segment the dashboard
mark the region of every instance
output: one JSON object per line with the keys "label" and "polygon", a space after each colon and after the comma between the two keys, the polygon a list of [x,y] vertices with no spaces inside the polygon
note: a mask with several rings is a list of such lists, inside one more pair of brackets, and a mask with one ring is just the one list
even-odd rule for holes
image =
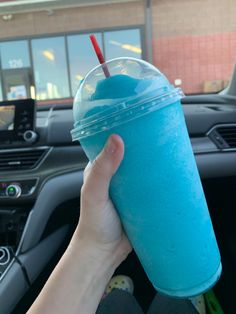
{"label": "dashboard", "polygon": [[[71,108],[52,107],[48,109],[39,109],[36,114],[35,129],[36,137],[32,143],[23,145],[0,146],[0,275],[0,301],[2,308],[2,313],[8,313],[14,307],[61,245],[68,229],[68,225],[64,224],[45,235],[45,229],[56,208],[62,204],[74,199],[78,200],[83,180],[83,171],[88,161],[79,142],[72,142],[70,132],[73,127],[73,116]],[[183,99],[183,109],[187,126],[200,175],[202,179],[236,176],[236,99],[232,97],[208,95],[210,96],[189,96]],[[12,295],[11,299],[7,297],[9,289]]]}
{"label": "dashboard", "polygon": [[[70,132],[73,127],[73,115],[71,109],[52,108],[47,110],[38,111],[36,118],[36,132],[38,140],[30,145],[26,143],[18,147],[13,145],[6,148],[0,146],[0,204],[20,204],[26,202],[32,202],[36,200],[45,182],[64,173],[83,170],[87,162],[87,159],[79,143],[80,142],[72,142]],[[229,139],[236,135],[236,102],[235,106],[230,99],[230,104],[224,103],[201,103],[193,104],[193,100],[196,101],[200,97],[185,97],[183,104],[183,109],[188,130],[193,149],[201,176],[203,178],[226,176],[236,174],[236,169],[234,166],[234,161],[236,154],[236,142],[230,143]],[[224,163],[224,167],[218,165]],[[12,184],[15,188],[13,192]]]}

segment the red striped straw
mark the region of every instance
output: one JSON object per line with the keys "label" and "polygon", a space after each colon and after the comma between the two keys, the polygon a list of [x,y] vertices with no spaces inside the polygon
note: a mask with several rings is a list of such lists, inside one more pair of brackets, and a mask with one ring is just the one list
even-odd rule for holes
{"label": "red striped straw", "polygon": [[96,39],[95,35],[93,34],[89,36],[91,41],[96,54],[99,61],[102,67],[104,74],[106,77],[110,77],[110,74],[106,63],[103,55]]}

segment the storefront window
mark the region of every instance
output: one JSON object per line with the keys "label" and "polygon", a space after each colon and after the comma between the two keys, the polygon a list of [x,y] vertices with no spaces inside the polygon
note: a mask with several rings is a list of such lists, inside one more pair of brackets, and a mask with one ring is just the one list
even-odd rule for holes
{"label": "storefront window", "polygon": [[118,57],[128,57],[141,58],[142,56],[140,30],[136,29],[131,29],[129,30],[122,30],[118,31],[106,32],[104,33],[104,37],[105,51],[106,59],[110,59]]}
{"label": "storefront window", "polygon": [[[87,73],[91,69],[98,64],[98,61],[89,38],[88,34],[83,35],[72,35],[67,37],[68,42],[69,64],[70,71],[70,75],[72,90],[72,95],[74,96],[76,92],[80,82],[84,77]],[[100,33],[95,33],[95,35],[99,44],[102,50],[102,37]]]}
{"label": "storefront window", "polygon": [[[0,43],[0,74],[2,81],[0,88],[0,100],[5,99],[9,100],[14,99],[34,97],[38,100],[44,101],[52,99],[68,98],[74,96],[81,81],[88,72],[99,63],[93,48],[89,37],[90,33],[84,34],[74,34],[61,36],[10,41]],[[141,41],[140,28],[122,30],[98,32],[95,35],[106,60],[112,59],[112,58],[125,56],[129,57],[142,58]]]}
{"label": "storefront window", "polygon": [[35,39],[31,41],[32,46],[32,50],[34,70],[34,74],[36,89],[36,99],[41,100],[61,98],[68,97],[70,96],[69,87],[67,66],[66,62],[65,41],[65,37],[54,37],[56,38]]}
{"label": "storefront window", "polygon": [[0,44],[0,49],[1,61],[2,69],[16,69],[21,68],[30,67],[30,61],[29,54],[28,43],[25,39],[24,41],[17,41],[5,42]]}

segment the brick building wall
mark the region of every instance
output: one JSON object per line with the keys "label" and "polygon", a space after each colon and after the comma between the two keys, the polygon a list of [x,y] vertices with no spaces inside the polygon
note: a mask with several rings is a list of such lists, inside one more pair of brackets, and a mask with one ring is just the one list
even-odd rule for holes
{"label": "brick building wall", "polygon": [[[233,66],[236,61],[236,0],[231,0],[153,0],[153,48],[154,64],[162,70],[173,83],[175,79],[181,79],[183,88],[186,93],[198,93],[204,91],[204,82],[207,91],[214,91],[214,83],[220,87],[220,83],[229,80]],[[207,80],[209,84],[207,89]]]}
{"label": "brick building wall", "polygon": [[30,36],[60,33],[66,33],[75,31],[94,30],[104,28],[112,28],[128,26],[140,24],[144,24],[144,10],[142,1],[136,1],[138,2],[117,3],[113,4],[86,6],[88,7],[79,7],[63,9],[58,9],[53,11],[53,14],[50,15],[46,10],[34,12],[13,14],[12,20],[6,21],[0,18],[0,39],[5,38]]}
{"label": "brick building wall", "polygon": [[[182,87],[185,93],[198,93],[204,91],[212,91],[216,83],[216,90],[223,86],[230,76],[236,57],[236,0],[152,0],[153,50],[153,63],[162,70],[173,83],[177,79],[182,79]],[[144,4],[142,0],[132,2],[70,8],[54,10],[53,15],[48,15],[46,10],[35,12],[13,14],[13,19],[9,21],[0,20],[0,39],[23,37],[59,33],[66,33],[74,31],[93,30],[105,28],[113,28],[145,24]]]}

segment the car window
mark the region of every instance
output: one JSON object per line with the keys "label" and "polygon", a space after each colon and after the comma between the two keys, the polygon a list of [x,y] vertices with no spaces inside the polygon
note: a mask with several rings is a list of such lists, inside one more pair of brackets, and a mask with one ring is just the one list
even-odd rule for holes
{"label": "car window", "polygon": [[217,93],[227,86],[235,60],[236,50],[235,19],[236,5],[229,0],[225,0],[221,4],[213,5],[213,1],[192,1],[154,0],[150,1],[80,0],[34,0],[19,0],[13,5],[11,1],[1,0],[0,5],[1,14],[0,27],[0,100],[4,99],[35,98],[39,105],[71,104],[79,84],[89,70],[98,64],[89,39],[91,33],[95,34],[106,59],[124,56],[144,59],[152,63],[165,73],[173,85],[182,87],[185,94]]}

